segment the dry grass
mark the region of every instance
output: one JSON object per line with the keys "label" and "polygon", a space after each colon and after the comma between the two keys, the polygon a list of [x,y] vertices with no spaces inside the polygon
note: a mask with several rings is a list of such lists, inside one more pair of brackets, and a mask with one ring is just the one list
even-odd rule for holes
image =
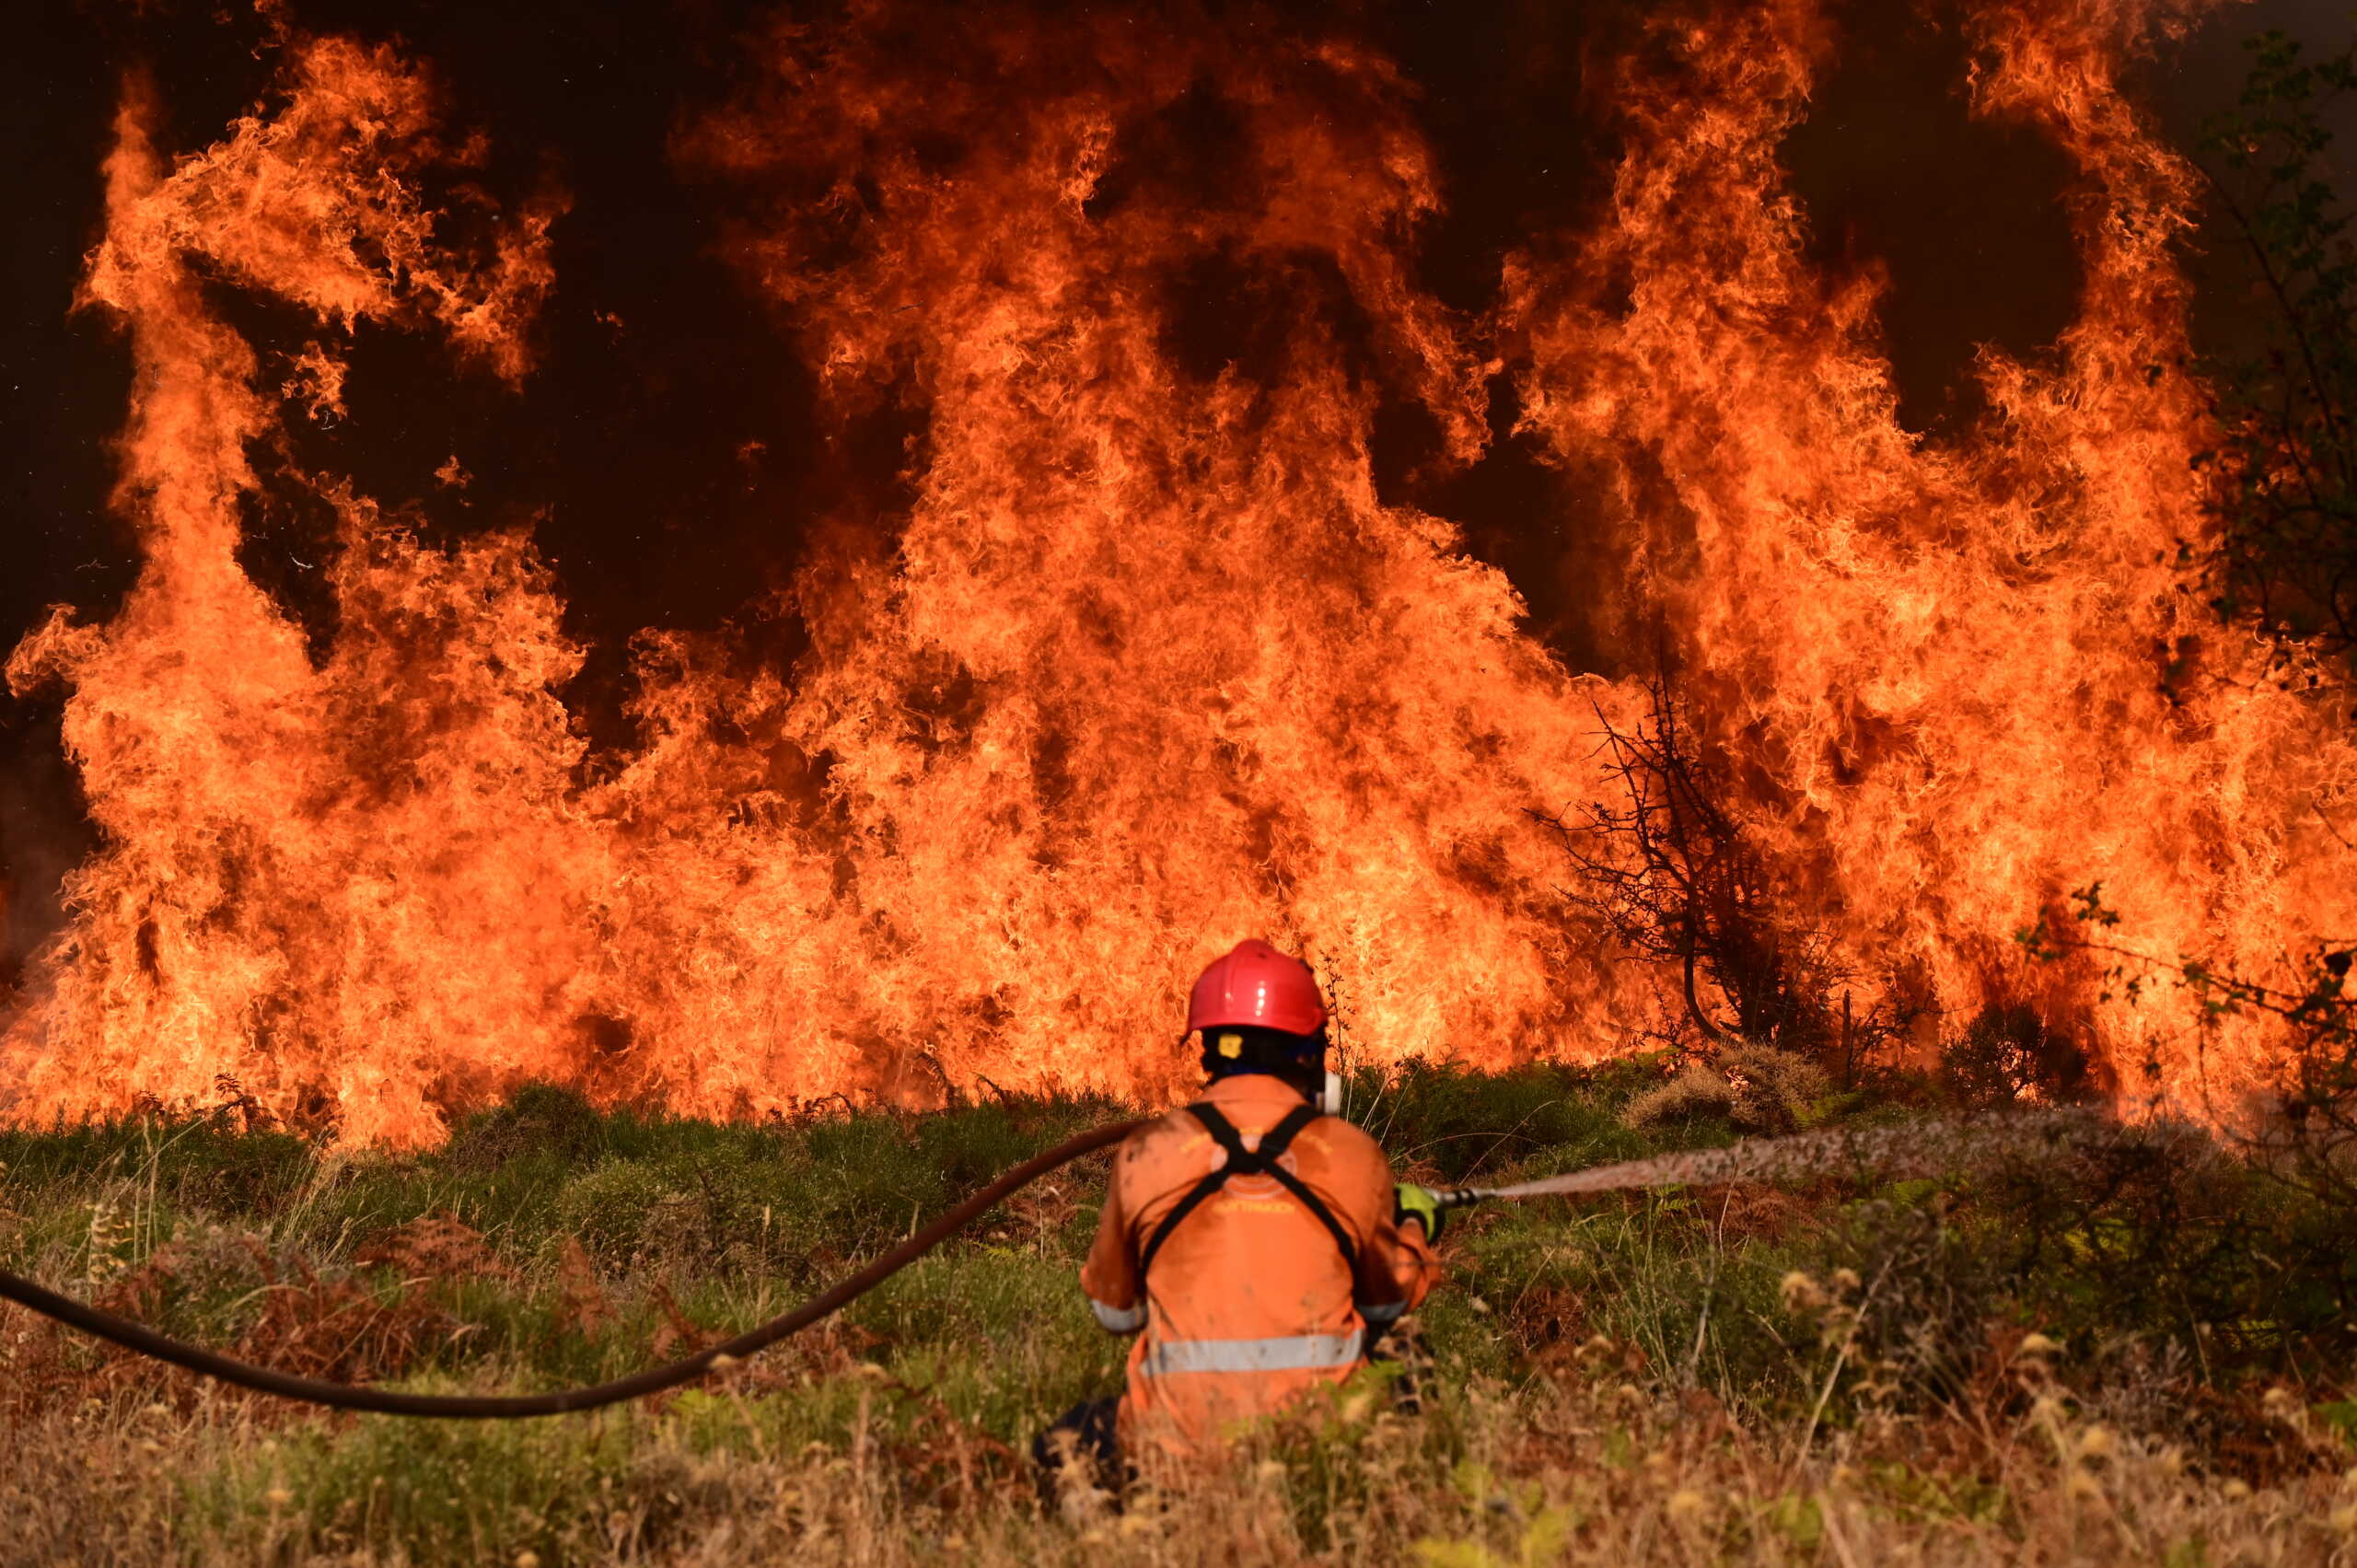
{"label": "dry grass", "polygon": [[[1707,1399],[1662,1400],[1605,1376],[1470,1388],[1453,1458],[1416,1421],[1335,1410],[1294,1421],[1179,1486],[1142,1487],[1120,1502],[1097,1494],[1043,1514],[1020,1470],[981,1444],[958,1462],[958,1433],[935,1434],[929,1464],[911,1466],[877,1388],[859,1397],[838,1441],[776,1448],[753,1400],[731,1397],[494,1432],[284,1417],[219,1394],[158,1400],[134,1387],[42,1412],[15,1425],[12,1463],[0,1476],[0,1562],[391,1563],[419,1562],[715,1564],[779,1560],[1040,1566],[1054,1563],[1785,1563],[2324,1564],[2357,1560],[2357,1479],[2320,1470],[2258,1489],[2189,1469],[2174,1446],[2082,1417],[2067,1400],[2037,1407],[2002,1428],[1956,1422],[1871,1421],[1802,1456],[1794,1434],[1735,1424]],[[374,1497],[345,1485],[338,1466],[389,1459]],[[399,1497],[397,1488],[436,1488],[447,1497]]]}

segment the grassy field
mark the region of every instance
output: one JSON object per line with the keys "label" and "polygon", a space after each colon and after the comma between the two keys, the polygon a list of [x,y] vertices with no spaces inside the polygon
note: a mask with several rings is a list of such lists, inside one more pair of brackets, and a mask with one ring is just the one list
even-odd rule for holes
{"label": "grassy field", "polygon": [[[1946,1178],[1627,1195],[1477,1210],[1446,1239],[1450,1274],[1403,1347],[1422,1410],[1403,1414],[1390,1368],[1272,1425],[1184,1486],[1038,1505],[1022,1451],[1055,1411],[1116,1388],[1122,1345],[1094,1328],[1073,1278],[1102,1192],[1102,1156],[1051,1179],[840,1318],[698,1388],[595,1415],[470,1425],[330,1414],[224,1390],[0,1309],[0,1562],[726,1562],[799,1556],[807,1562],[1513,1563],[2024,1562],[2198,1564],[2357,1562],[2357,1410],[2351,1377],[2357,1246],[2346,1216],[2180,1134],[2024,1156]],[[7,1266],[192,1339],[290,1370],[418,1388],[526,1391],[618,1375],[712,1341],[789,1307],[1016,1160],[1121,1111],[1108,1103],[1009,1099],[914,1117],[866,1112],[798,1126],[731,1127],[597,1110],[546,1088],[470,1121],[428,1156],[346,1156],[221,1116],[0,1137],[0,1253]],[[1626,1069],[1473,1076],[1432,1070],[1354,1086],[1359,1114],[1406,1170],[1440,1181],[1536,1175],[1732,1136],[1724,1121],[1688,1119],[1633,1132],[1624,1113],[1648,1078]],[[1826,1099],[1810,1120],[1893,1121],[1933,1109],[1922,1093]]]}

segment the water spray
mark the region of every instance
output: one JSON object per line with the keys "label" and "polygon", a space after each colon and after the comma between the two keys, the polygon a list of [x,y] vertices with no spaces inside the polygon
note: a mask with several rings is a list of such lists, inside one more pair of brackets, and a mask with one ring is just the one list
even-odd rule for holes
{"label": "water spray", "polygon": [[2099,1129],[2118,1130],[2115,1124],[2087,1109],[2054,1109],[2001,1118],[1947,1119],[1861,1128],[1846,1128],[1738,1142],[1725,1147],[1674,1152],[1497,1188],[1460,1188],[1434,1192],[1439,1207],[1457,1208],[1493,1200],[1515,1200],[1647,1189],[1799,1179],[1842,1171],[1887,1175],[1982,1164],[2025,1150],[2049,1149],[2067,1142],[2082,1145]]}

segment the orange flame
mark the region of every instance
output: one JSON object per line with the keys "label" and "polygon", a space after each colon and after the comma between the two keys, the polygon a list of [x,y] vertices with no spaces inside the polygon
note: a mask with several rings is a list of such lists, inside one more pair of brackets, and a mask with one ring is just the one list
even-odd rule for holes
{"label": "orange flame", "polygon": [[[598,780],[556,691],[579,665],[549,575],[514,534],[431,549],[338,481],[337,629],[322,657],[236,563],[251,445],[277,427],[258,354],[207,303],[215,280],[292,303],[329,337],[360,320],[436,331],[505,377],[525,374],[552,203],[463,246],[421,192],[481,151],[444,138],[426,83],[389,53],[329,40],[293,46],[279,109],[165,174],[129,96],[87,295],[126,323],[138,369],[121,489],[148,556],[122,612],[98,627],[60,612],[16,650],[11,683],[67,682],[66,738],[103,836],[0,1040],[0,1111],[25,1121],[205,1098],[226,1072],[278,1114],[333,1121],[348,1142],[430,1142],[448,1114],[532,1076],[709,1115],[754,1116],[832,1092],[915,1099],[979,1082],[1163,1095],[1185,1069],[1174,1043],[1193,969],[1246,932],[1307,951],[1337,982],[1366,1057],[1596,1058],[1655,1019],[1651,984],[1563,908],[1559,855],[1524,815],[1599,793],[1595,711],[1626,720],[1633,694],[1564,668],[1520,630],[1521,603],[1443,520],[1378,500],[1369,452],[1381,381],[1411,390],[1461,462],[1482,446],[1485,350],[1411,279],[1412,236],[1440,199],[1397,71],[1358,45],[1260,48],[1237,29],[1159,29],[872,6],[837,35],[776,34],[765,81],[683,135],[679,154],[745,203],[734,253],[792,320],[838,410],[905,389],[928,417],[893,548],[815,551],[795,595],[814,647],[795,670],[745,677],[707,640],[642,636],[639,748]],[[1675,626],[1708,725],[1760,783],[1746,809],[1815,884],[1847,957],[1963,1006],[2037,989],[2008,959],[2010,933],[2062,888],[2103,877],[2145,944],[2257,962],[2292,935],[2350,923],[2344,865],[2316,816],[2347,793],[2353,758],[2330,721],[2258,678],[2258,651],[2188,604],[2161,556],[2199,528],[2188,461],[2200,436],[2169,241],[2183,226],[2187,177],[2116,87],[2119,59],[2154,20],[2131,6],[2000,4],[1976,13],[1978,110],[2036,122],[2073,158],[2088,293],[2051,368],[1982,359],[1995,420],[1966,441],[1934,445],[1900,430],[1874,334],[1875,285],[1810,273],[1775,153],[1831,42],[1813,6],[1785,0],[1724,18],[1666,19],[1621,79],[1631,134],[1608,218],[1565,266],[1515,261],[1500,320],[1523,349],[1528,428],[1615,487],[1637,596]],[[1300,308],[1225,366],[1190,359],[1185,278],[1210,264]],[[2198,1090],[2184,1020],[2056,992],[2118,1065],[2154,1045],[2166,1093]],[[296,414],[340,406],[342,363],[311,343],[278,383]]]}
{"label": "orange flame", "polygon": [[[1759,771],[1754,824],[1813,876],[1852,961],[1869,970],[1910,970],[1952,1006],[2048,989],[2049,1008],[2086,1008],[2114,1082],[2197,1109],[2229,1103],[2265,1066],[2253,1025],[2227,1024],[2205,1080],[2194,1007],[2179,997],[2142,1005],[2018,971],[2010,935],[2068,889],[2100,880],[2127,920],[2118,942],[2167,958],[2184,953],[2258,974],[2300,940],[2356,926],[2348,854],[2328,819],[2357,779],[2357,760],[2338,717],[2268,679],[2264,649],[2216,623],[2170,562],[2202,528],[2190,465],[2203,436],[2200,396],[2185,373],[2187,293],[2169,252],[2187,226],[2194,178],[2118,89],[2123,53],[2169,13],[2131,4],[2024,4],[1980,7],[1968,25],[1983,61],[1972,87],[1975,112],[2026,120],[2055,140],[2078,171],[2071,203],[2087,283],[2050,366],[2028,366],[1985,349],[1977,366],[1994,413],[1963,440],[1922,440],[1902,431],[1875,328],[1875,279],[1828,283],[1808,269],[1775,152],[1831,41],[1815,6],[1791,0],[1705,30],[1691,21],[1659,25],[1673,64],[1626,69],[1632,151],[1619,171],[1612,222],[1568,270],[1515,269],[1509,308],[1529,335],[1528,423],[1558,449],[1609,471],[1634,540],[1631,568],[1681,642],[1720,739]],[[1625,286],[1626,306],[1600,303],[1594,279]]]}

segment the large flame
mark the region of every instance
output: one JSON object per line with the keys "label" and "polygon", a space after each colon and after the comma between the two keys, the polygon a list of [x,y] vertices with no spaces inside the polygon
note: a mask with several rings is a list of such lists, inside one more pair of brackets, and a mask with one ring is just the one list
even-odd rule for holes
{"label": "large flame", "polygon": [[1630,564],[1702,687],[1699,708],[1759,781],[1751,823],[1814,879],[1816,918],[1834,923],[1855,967],[1914,983],[1952,1009],[2017,996],[2087,1019],[2116,1086],[2213,1113],[2264,1075],[2256,1020],[2204,1030],[2193,997],[2106,995],[2081,971],[2026,974],[2014,934],[2071,889],[2099,882],[2128,922],[2106,941],[2165,958],[2193,955],[2248,976],[2270,975],[2304,939],[2357,927],[2349,853],[2332,820],[2357,772],[2340,714],[2286,691],[2252,638],[2220,627],[2173,563],[2202,528],[2191,466],[2203,438],[2201,399],[2187,375],[2186,290],[2170,253],[2188,226],[2195,178],[2119,89],[2123,52],[2168,17],[2131,2],[1980,6],[1969,18],[1975,112],[2025,120],[2050,136],[2077,170],[2070,203],[2086,280],[2076,315],[2042,368],[1984,349],[1977,367],[1993,412],[1965,440],[1929,443],[1902,432],[1875,326],[1876,279],[1828,280],[1811,273],[1775,152],[1833,42],[1816,6],[1790,0],[1713,27],[1664,22],[1662,52],[1625,69],[1620,98],[1633,125],[1608,224],[1565,270],[1517,269],[1510,308],[1529,336],[1529,423],[1558,448],[1608,471],[1635,541]]}
{"label": "large flame", "polygon": [[[1654,985],[1564,904],[1557,850],[1527,816],[1613,788],[1594,757],[1597,713],[1627,723],[1637,696],[1562,664],[1523,633],[1515,593],[1440,520],[1377,498],[1370,437],[1384,396],[1420,401],[1457,462],[1481,448],[1490,345],[1415,287],[1409,259],[1441,196],[1397,71],[1355,43],[1270,49],[1248,29],[874,6],[826,34],[780,29],[759,84],[685,133],[678,155],[747,215],[730,245],[845,412],[899,397],[925,416],[891,540],[812,549],[794,596],[812,648],[794,669],[752,676],[710,639],[641,638],[638,748],[598,771],[555,692],[581,662],[528,539],[502,534],[437,550],[332,477],[315,482],[343,520],[323,652],[238,565],[255,443],[339,398],[341,362],[308,346],[280,382],[217,305],[226,286],[307,311],[329,340],[358,320],[447,334],[457,354],[524,376],[552,203],[472,233],[426,198],[480,155],[444,134],[426,83],[390,53],[332,41],[291,45],[276,110],[166,173],[129,95],[87,296],[124,321],[138,366],[120,502],[142,527],[147,564],[119,616],[94,627],[61,612],[16,651],[11,683],[67,682],[66,736],[105,845],[69,882],[70,924],[38,958],[0,1047],[0,1105],[19,1121],[205,1098],[226,1074],[274,1109],[382,1144],[432,1140],[448,1113],[531,1076],[714,1115],[755,1115],[831,1093],[917,1099],[982,1082],[1161,1095],[1180,1081],[1179,1003],[1193,968],[1244,933],[1306,949],[1333,981],[1364,1057],[1595,1058],[1655,1020]],[[2332,720],[2258,679],[2258,650],[2203,621],[2162,558],[2200,527],[2189,460],[2201,436],[2172,261],[2188,178],[2119,91],[2116,72],[2151,19],[2129,6],[1989,5],[1975,12],[1977,110],[2037,123],[2074,160],[2086,297],[2050,368],[1982,360],[1995,417],[1968,440],[1929,445],[1900,430],[1874,333],[1874,284],[1813,274],[1775,155],[1832,42],[1812,5],[1661,19],[1621,73],[1630,144],[1597,230],[1510,266],[1499,322],[1519,358],[1529,428],[1611,490],[1624,514],[1632,598],[1672,627],[1711,734],[1746,763],[1754,828],[1809,879],[1847,959],[1957,1009],[2031,997],[2189,1104],[2205,1089],[2185,1017],[2098,1002],[2084,978],[2021,974],[2009,935],[2069,886],[2106,879],[2137,942],[2252,963],[2349,915],[2344,861],[2319,817],[2357,771]],[[1233,354],[1205,357],[1191,302],[1209,278],[1263,309]]]}

